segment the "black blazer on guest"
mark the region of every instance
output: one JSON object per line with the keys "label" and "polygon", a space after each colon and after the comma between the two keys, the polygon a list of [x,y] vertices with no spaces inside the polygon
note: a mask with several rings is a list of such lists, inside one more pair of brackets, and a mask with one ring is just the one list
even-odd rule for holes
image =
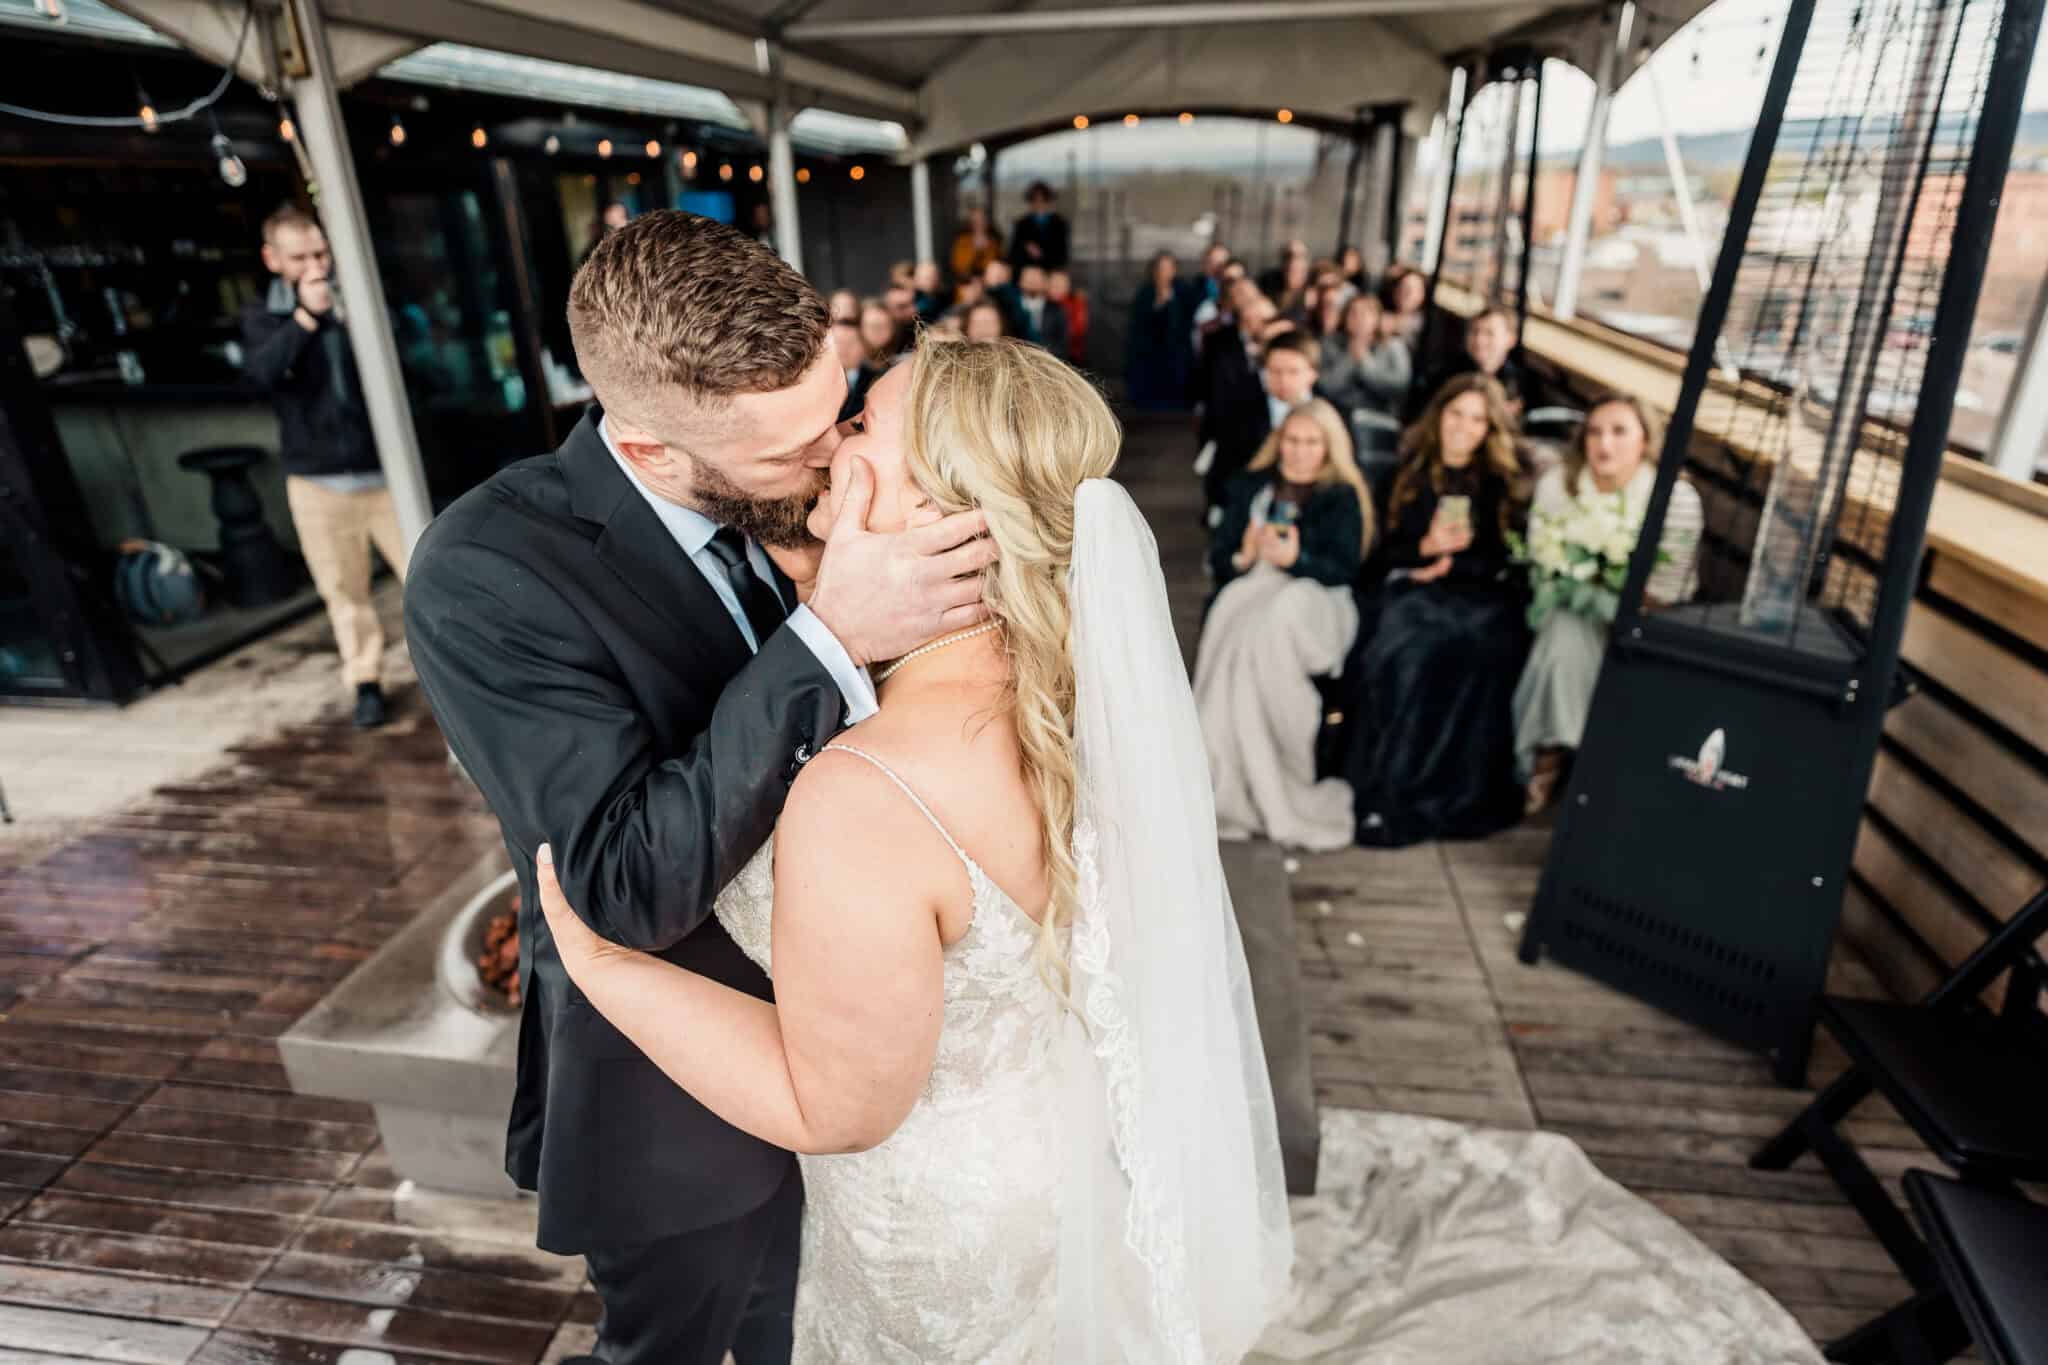
{"label": "black blazer on guest", "polygon": [[1203,343],[1200,385],[1206,402],[1198,431],[1198,443],[1216,442],[1216,455],[1204,482],[1206,500],[1211,507],[1225,504],[1231,480],[1240,475],[1272,429],[1271,411],[1260,372],[1245,349],[1241,333],[1234,327],[1216,329]]}
{"label": "black blazer on guest", "polygon": [[548,840],[567,899],[601,936],[657,955],[764,999],[770,984],[711,916],[713,898],[768,838],[802,763],[842,727],[844,703],[828,671],[790,629],[776,630],[754,655],[718,596],[604,447],[593,406],[558,451],[509,466],[445,510],[417,543],[405,589],[405,618],[413,662],[445,737],[496,813],[519,880],[522,1000],[516,1090],[508,1127],[507,1170],[519,1187],[540,1192],[538,1246],[558,1254],[640,1244],[733,1219],[763,1204],[786,1179],[793,1157],[722,1122],[681,1090],[587,1003],[567,979],[538,908],[532,856]]}
{"label": "black blazer on guest", "polygon": [[[1354,488],[1337,481],[1318,489],[1303,506],[1297,526],[1301,544],[1301,555],[1288,572],[1333,587],[1349,587],[1361,570],[1364,513]],[[1257,494],[1273,481],[1272,469],[1239,475],[1231,484],[1225,517],[1211,537],[1210,560],[1218,590],[1240,574],[1231,563],[1250,523],[1252,506]]]}

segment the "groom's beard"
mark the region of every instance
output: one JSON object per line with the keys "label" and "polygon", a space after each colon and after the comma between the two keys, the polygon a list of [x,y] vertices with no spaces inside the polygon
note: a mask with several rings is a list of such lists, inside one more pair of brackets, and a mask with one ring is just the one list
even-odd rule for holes
{"label": "groom's beard", "polygon": [[768,500],[749,493],[713,467],[692,457],[692,494],[695,507],[716,522],[736,529],[764,546],[797,549],[816,543],[808,528],[809,515],[829,484],[827,470],[813,470],[813,486],[800,493]]}

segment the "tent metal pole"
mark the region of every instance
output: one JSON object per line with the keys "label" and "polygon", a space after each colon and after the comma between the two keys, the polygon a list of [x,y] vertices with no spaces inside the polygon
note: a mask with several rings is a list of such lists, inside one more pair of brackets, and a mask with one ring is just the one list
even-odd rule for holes
{"label": "tent metal pole", "polygon": [[2038,291],[2034,311],[1995,434],[1988,448],[1987,459],[2002,473],[2023,481],[2031,480],[2040,466],[2043,442],[2048,440],[2048,336],[2048,287]]}
{"label": "tent metal pole", "polygon": [[290,80],[297,130],[319,182],[318,210],[331,243],[347,319],[346,331],[363,387],[364,401],[385,479],[393,498],[400,531],[408,549],[415,543],[433,516],[427,480],[353,157],[334,79],[334,65],[318,0],[290,0],[290,13],[305,53],[308,75]]}
{"label": "tent metal pole", "polygon": [[1575,317],[1603,163],[1609,119],[1616,84],[1620,52],[1625,50],[1634,17],[1634,4],[1623,4],[1603,43],[1596,73],[1596,89],[1575,177],[1563,258],[1552,312],[1562,322]]}
{"label": "tent metal pole", "polygon": [[937,261],[934,237],[929,158],[920,158],[910,167],[913,219],[913,230],[916,258],[919,263]]}

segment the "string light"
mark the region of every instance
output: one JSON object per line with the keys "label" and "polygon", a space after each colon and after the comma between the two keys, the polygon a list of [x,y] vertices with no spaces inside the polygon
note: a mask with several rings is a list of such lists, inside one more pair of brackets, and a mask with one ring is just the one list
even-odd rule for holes
{"label": "string light", "polygon": [[160,131],[160,120],[158,112],[145,92],[138,87],[139,104],[138,115],[142,128],[146,133],[154,134]]}
{"label": "string light", "polygon": [[1135,127],[1139,125],[1140,121],[1140,116],[1135,113],[1128,113],[1123,118],[1124,125],[1128,127]]}
{"label": "string light", "polygon": [[488,143],[488,136],[486,130],[480,125],[473,129],[470,139],[473,147],[480,150],[485,148]]}
{"label": "string light", "polygon": [[401,147],[406,143],[407,133],[400,116],[393,114],[388,138],[392,147]]}
{"label": "string light", "polygon": [[750,166],[748,173],[749,180],[754,183],[760,183],[763,179],[763,169],[758,163]]}
{"label": "string light", "polygon": [[289,144],[295,141],[296,135],[295,126],[291,117],[287,116],[280,119],[278,130],[281,140]]}
{"label": "string light", "polygon": [[609,159],[613,153],[613,143],[609,138],[600,140],[597,146],[597,152],[600,158]]}
{"label": "string light", "polygon": [[1292,109],[1282,108],[1277,111],[1276,117],[1278,122],[1282,124],[1289,124],[1294,120],[1294,115]]}
{"label": "string light", "polygon": [[550,133],[543,144],[545,153],[551,156],[559,153],[561,145],[560,137]]}
{"label": "string light", "polygon": [[662,149],[659,141],[651,139],[645,144],[645,153],[649,159],[658,159]]}
{"label": "string light", "polygon": [[807,168],[798,168],[795,173],[795,178],[798,184],[808,184],[811,178],[811,171]]}
{"label": "string light", "polygon": [[1186,125],[1192,124],[1195,116],[1190,112],[1184,111],[1179,114],[1178,118],[1179,124]]}
{"label": "string light", "polygon": [[693,150],[687,150],[682,154],[681,161],[683,169],[687,172],[695,173],[698,163],[698,154]]}
{"label": "string light", "polygon": [[852,166],[849,173],[852,180],[857,182],[863,180],[866,174],[864,166],[857,164]]}
{"label": "string light", "polygon": [[1088,116],[1084,115],[1076,115],[1073,120],[1073,125],[1076,130],[1086,130],[1090,125],[1090,120]]}
{"label": "string light", "polygon": [[627,176],[627,181],[629,185],[637,186],[641,183],[642,177],[640,172],[634,171]]}
{"label": "string light", "polygon": [[210,146],[212,154],[216,159],[216,168],[223,181],[231,188],[238,189],[246,185],[248,178],[247,166],[236,153],[230,141],[214,119]]}
{"label": "string light", "polygon": [[733,177],[733,168],[730,163],[721,163],[719,170],[719,176],[721,181],[730,181]]}

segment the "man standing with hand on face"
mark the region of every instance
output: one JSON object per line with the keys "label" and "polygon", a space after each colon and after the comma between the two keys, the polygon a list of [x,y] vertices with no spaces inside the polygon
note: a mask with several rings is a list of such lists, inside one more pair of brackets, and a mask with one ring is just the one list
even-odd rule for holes
{"label": "man standing with hand on face", "polygon": [[819,547],[805,528],[839,444],[847,375],[829,338],[826,306],[801,276],[742,233],[700,217],[650,213],[604,240],[573,280],[568,315],[578,363],[599,401],[558,451],[511,465],[447,509],[421,539],[405,603],[411,654],[445,737],[496,813],[521,884],[521,1035],[506,1167],[518,1186],[540,1192],[539,1246],[585,1257],[604,1308],[595,1357],[608,1365],[718,1365],[730,1348],[740,1365],[781,1365],[789,1359],[802,1192],[793,1157],[722,1122],[680,1089],[574,991],[538,910],[533,854],[545,840],[567,897],[599,937],[657,955],[763,999],[770,985],[712,916],[714,898],[769,836],[797,773],[840,729],[873,713],[876,697],[863,668],[983,619],[980,576],[996,555],[979,512],[886,536],[864,529],[874,476],[859,460],[830,542]]}
{"label": "man standing with hand on face", "polygon": [[262,258],[275,277],[265,298],[246,307],[241,320],[247,377],[270,394],[279,418],[287,497],[301,551],[328,612],[341,658],[345,682],[355,693],[354,723],[359,729],[382,725],[388,716],[380,676],[384,638],[370,594],[372,544],[402,580],[408,560],[393,503],[380,466],[357,371],[331,279],[333,259],[319,223],[295,205],[285,205],[265,220]]}

